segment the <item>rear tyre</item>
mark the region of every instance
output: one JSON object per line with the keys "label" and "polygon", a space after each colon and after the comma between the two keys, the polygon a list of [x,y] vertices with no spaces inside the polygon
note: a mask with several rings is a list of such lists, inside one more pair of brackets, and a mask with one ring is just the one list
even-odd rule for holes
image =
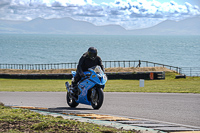
{"label": "rear tyre", "polygon": [[91,96],[91,104],[93,108],[94,109],[98,109],[102,106],[104,97],[103,90],[101,88],[97,88],[96,91],[95,95],[93,96]]}
{"label": "rear tyre", "polygon": [[80,104],[76,102],[74,98],[70,97],[70,95],[68,91],[66,97],[67,103],[70,107],[74,108]]}

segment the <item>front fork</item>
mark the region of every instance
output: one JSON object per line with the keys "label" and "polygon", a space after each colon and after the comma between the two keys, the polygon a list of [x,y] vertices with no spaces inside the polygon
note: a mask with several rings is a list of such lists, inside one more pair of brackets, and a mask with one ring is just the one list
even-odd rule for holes
{"label": "front fork", "polygon": [[91,98],[94,98],[96,94],[96,89],[94,88],[93,87],[92,92]]}
{"label": "front fork", "polygon": [[91,102],[93,103],[97,103],[97,101],[98,97],[96,88],[94,88],[90,91],[92,91],[91,94]]}

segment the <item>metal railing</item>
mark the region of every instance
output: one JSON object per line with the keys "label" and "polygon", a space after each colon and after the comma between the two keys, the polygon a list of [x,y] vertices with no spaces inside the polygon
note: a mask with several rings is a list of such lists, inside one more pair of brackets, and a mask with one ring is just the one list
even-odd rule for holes
{"label": "metal railing", "polygon": [[185,74],[187,76],[191,76],[189,77],[193,76],[200,77],[200,67],[181,67],[180,72],[181,74]]}
{"label": "metal railing", "polygon": [[162,64],[153,62],[138,60],[134,60],[136,61],[104,61],[103,63],[105,67],[105,68],[120,67],[125,67],[123,68],[128,67],[165,67],[169,69],[178,72],[176,73],[180,73],[180,70],[181,68],[173,66]]}
{"label": "metal railing", "polygon": [[[30,70],[43,70],[60,69],[64,69],[77,68],[78,63],[76,62],[72,63],[60,63],[42,64],[0,64],[0,69],[13,69]],[[156,63],[147,61],[138,60],[135,60],[131,61],[103,61],[103,64],[105,68],[120,67],[153,67],[165,67],[171,70],[173,70],[177,72],[178,73],[180,73],[180,70],[181,68],[173,66],[161,64],[160,63]]]}
{"label": "metal railing", "polygon": [[50,64],[0,64],[0,69],[14,69],[29,70],[44,70],[59,69],[64,69],[75,68],[77,67],[77,63],[52,63]]}

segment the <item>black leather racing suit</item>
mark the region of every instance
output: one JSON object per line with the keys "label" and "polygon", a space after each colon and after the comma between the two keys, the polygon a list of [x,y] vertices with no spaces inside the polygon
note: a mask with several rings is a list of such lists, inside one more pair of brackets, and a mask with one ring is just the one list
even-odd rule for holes
{"label": "black leather racing suit", "polygon": [[85,76],[83,72],[86,71],[88,71],[88,68],[90,68],[94,66],[99,65],[103,71],[105,71],[103,66],[101,58],[98,56],[93,60],[89,58],[88,53],[89,52],[87,52],[83,54],[79,61],[77,68],[76,74],[73,81],[72,80],[72,85],[75,87],[80,80],[82,76],[83,77]]}

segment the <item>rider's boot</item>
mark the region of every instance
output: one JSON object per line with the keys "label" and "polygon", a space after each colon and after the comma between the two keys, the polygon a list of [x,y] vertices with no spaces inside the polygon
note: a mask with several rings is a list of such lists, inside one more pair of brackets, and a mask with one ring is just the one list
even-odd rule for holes
{"label": "rider's boot", "polygon": [[73,89],[72,91],[76,94],[78,91],[78,87],[77,86],[73,86],[72,85]]}
{"label": "rider's boot", "polygon": [[73,86],[72,84],[71,88],[72,86],[72,93],[73,91],[72,96],[74,96],[77,100],[78,98],[78,87],[77,86]]}

